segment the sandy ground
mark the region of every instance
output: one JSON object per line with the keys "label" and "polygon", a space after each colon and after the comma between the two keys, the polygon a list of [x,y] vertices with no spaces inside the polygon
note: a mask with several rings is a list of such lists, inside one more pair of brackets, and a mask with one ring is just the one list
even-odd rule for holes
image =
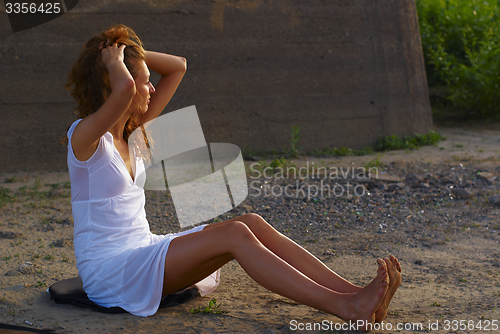
{"label": "sandy ground", "polygon": [[[154,316],[143,318],[127,314],[109,315],[67,305],[59,305],[50,300],[47,289],[54,281],[77,276],[72,241],[73,225],[68,187],[69,177],[66,171],[20,172],[0,174],[1,187],[12,189],[10,200],[0,208],[0,304],[0,323],[13,324],[63,333],[286,333],[295,331],[295,324],[310,325],[321,322],[330,326],[302,332],[327,333],[343,322],[338,318],[292,302],[264,289],[250,279],[234,260],[223,267],[220,287],[211,296],[196,298],[186,304],[160,310]],[[472,197],[467,200],[448,198],[437,212],[430,208],[401,213],[400,225],[382,230],[377,228],[358,229],[354,224],[347,224],[334,232],[324,229],[315,236],[294,233],[289,228],[281,228],[339,274],[357,284],[368,284],[375,272],[375,259],[392,253],[400,259],[403,270],[403,282],[392,303],[384,329],[375,332],[471,332],[491,333],[500,322],[499,302],[500,298],[500,209],[488,202],[488,197],[498,192],[498,178],[488,187],[475,186]],[[297,166],[311,162],[339,166],[365,166],[369,161],[391,166],[384,175],[399,176],[428,171],[455,169],[488,171],[496,175],[500,172],[500,126],[494,124],[463,128],[442,128],[437,130],[448,138],[436,146],[425,147],[413,152],[396,151],[370,156],[333,158],[302,158],[294,161]],[[246,201],[247,208],[237,212],[255,211],[273,222],[279,207],[259,205],[266,200],[261,198],[258,202]],[[211,298],[216,299],[223,314],[190,314],[190,308],[206,307]],[[156,220],[152,232],[159,233],[176,230],[173,219],[162,226],[161,220]],[[333,212],[332,219],[321,224],[344,224],[346,219]],[[340,198],[323,200],[328,204],[339,205]],[[147,207],[148,215],[167,215]],[[396,204],[393,199],[382,196],[390,206]],[[441,217],[423,219],[428,212]],[[399,323],[403,330],[396,330]]]}

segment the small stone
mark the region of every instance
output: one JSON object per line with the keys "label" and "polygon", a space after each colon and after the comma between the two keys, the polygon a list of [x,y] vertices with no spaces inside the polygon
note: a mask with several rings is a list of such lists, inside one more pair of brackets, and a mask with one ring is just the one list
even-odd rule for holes
{"label": "small stone", "polygon": [[58,247],[60,248],[70,246],[70,244],[68,240],[64,239],[59,239],[53,242],[52,242],[50,246]]}
{"label": "small stone", "polygon": [[451,195],[457,198],[463,199],[467,199],[473,197],[473,194],[468,191],[468,190],[461,188],[453,188],[451,191]]}
{"label": "small stone", "polygon": [[62,197],[64,196],[64,192],[62,190],[58,189],[53,189],[49,191],[48,196],[48,197],[52,198],[53,197]]}
{"label": "small stone", "polygon": [[52,227],[50,223],[46,223],[42,225],[41,230],[43,232],[54,231],[54,227]]}
{"label": "small stone", "polygon": [[[376,188],[377,184],[376,182],[370,180],[369,179],[367,183],[366,181],[365,189],[366,187],[367,189],[372,190]],[[362,183],[364,182],[359,182]]]}
{"label": "small stone", "polygon": [[30,262],[24,262],[26,263],[22,264],[17,268],[16,269],[19,273],[24,274],[30,274],[34,273],[35,270],[33,264]]}
{"label": "small stone", "polygon": [[10,287],[5,288],[4,290],[11,291],[18,291],[22,290],[25,286],[24,282],[23,284],[18,285]]}
{"label": "small stone", "polygon": [[416,260],[414,263],[417,265],[422,265],[423,263],[423,261],[421,260]]}
{"label": "small stone", "polygon": [[455,180],[452,179],[448,177],[444,177],[442,175],[440,181],[445,184],[452,184],[456,183]]}
{"label": "small stone", "polygon": [[194,12],[189,12],[185,10],[175,10],[174,12],[179,14],[186,15],[192,14]]}
{"label": "small stone", "polygon": [[240,206],[248,212],[253,210],[253,207],[248,205],[242,205]]}
{"label": "small stone", "polygon": [[396,190],[400,189],[398,185],[396,184],[391,184],[387,189],[388,192],[394,192]]}
{"label": "small stone", "polygon": [[[68,225],[74,224],[73,223],[73,219],[74,218],[70,217],[65,219],[60,219],[56,221],[57,224]],[[168,216],[167,214],[166,216]]]}
{"label": "small stone", "polygon": [[393,175],[378,173],[376,174],[370,174],[371,178],[380,181],[394,183],[402,182],[403,181],[400,177]]}
{"label": "small stone", "polygon": [[16,271],[18,270],[12,269],[8,271],[5,275],[6,276],[15,276],[20,275],[20,272]]}
{"label": "small stone", "polygon": [[262,333],[265,334],[273,334],[277,333],[272,329],[268,328]]}
{"label": "small stone", "polygon": [[396,169],[400,169],[406,166],[407,163],[404,161],[400,160],[398,161],[394,161],[389,164],[389,168]]}
{"label": "small stone", "polygon": [[12,232],[4,232],[0,231],[0,238],[13,239],[17,238],[21,236],[21,234],[19,234]]}
{"label": "small stone", "polygon": [[490,182],[493,182],[496,178],[497,177],[493,174],[489,172],[478,172],[477,174],[480,179]]}
{"label": "small stone", "polygon": [[497,206],[500,206],[500,195],[493,195],[488,198],[490,204]]}

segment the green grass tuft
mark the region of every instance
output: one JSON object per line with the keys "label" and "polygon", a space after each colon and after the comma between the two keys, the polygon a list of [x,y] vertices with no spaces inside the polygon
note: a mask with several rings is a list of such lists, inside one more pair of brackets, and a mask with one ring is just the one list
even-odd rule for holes
{"label": "green grass tuft", "polygon": [[402,138],[394,135],[379,138],[374,146],[374,150],[378,152],[382,152],[392,150],[408,149],[411,150],[417,149],[422,146],[435,145],[440,141],[445,139],[442,135],[438,133],[430,130],[427,134],[423,135],[419,134],[415,134],[414,136],[406,136]]}
{"label": "green grass tuft", "polygon": [[378,139],[376,143],[373,147],[367,146],[360,150],[354,150],[343,147],[339,149],[324,148],[323,150],[319,150],[315,149],[307,153],[313,156],[350,156],[354,155],[357,156],[370,155],[376,152],[382,152],[392,150],[397,150],[401,149],[412,150],[417,149],[422,146],[435,145],[440,141],[445,140],[445,137],[434,131],[430,131],[426,134],[416,134],[413,136],[406,136],[402,138],[395,135],[382,137]]}
{"label": "green grass tuft", "polygon": [[11,190],[8,188],[7,188],[0,186],[0,207],[6,203],[10,202],[12,200],[13,196]]}

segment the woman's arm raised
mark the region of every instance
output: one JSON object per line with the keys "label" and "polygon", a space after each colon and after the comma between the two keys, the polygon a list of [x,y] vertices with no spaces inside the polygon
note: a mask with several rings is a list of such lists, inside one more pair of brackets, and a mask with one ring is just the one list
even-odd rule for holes
{"label": "woman's arm raised", "polygon": [[118,47],[116,43],[103,48],[101,60],[108,69],[111,88],[111,93],[103,105],[94,113],[84,118],[77,126],[74,131],[71,142],[75,155],[78,160],[84,161],[90,158],[95,151],[98,145],[100,137],[106,133],[126,112],[135,94],[135,81],[123,62],[124,57],[123,52],[125,45]]}
{"label": "woman's arm raised", "polygon": [[157,117],[161,113],[172,97],[181,81],[187,69],[187,63],[185,58],[157,52],[146,51],[146,63],[147,67],[161,75],[161,78],[155,87],[156,93],[151,96],[151,100],[147,112],[139,116],[139,123],[143,124]]}

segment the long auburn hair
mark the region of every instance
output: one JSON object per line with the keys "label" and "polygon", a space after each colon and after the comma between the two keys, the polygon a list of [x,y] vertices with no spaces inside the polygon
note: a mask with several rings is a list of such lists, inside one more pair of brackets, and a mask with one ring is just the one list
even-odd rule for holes
{"label": "long auburn hair", "polygon": [[[137,62],[145,60],[145,51],[142,43],[134,31],[130,28],[124,25],[115,25],[93,37],[84,45],[83,49],[68,76],[68,80],[65,86],[70,92],[77,102],[78,106],[74,109],[79,118],[83,118],[97,111],[104,103],[111,93],[111,88],[109,74],[108,70],[101,60],[101,51],[99,48],[100,43],[106,44],[109,39],[111,44],[116,43],[119,45],[125,44],[124,55],[124,62],[127,68],[133,76]],[[137,116],[133,113],[125,124],[123,136],[126,141],[132,132],[139,127]],[[68,140],[66,136],[63,140],[66,144]]]}

